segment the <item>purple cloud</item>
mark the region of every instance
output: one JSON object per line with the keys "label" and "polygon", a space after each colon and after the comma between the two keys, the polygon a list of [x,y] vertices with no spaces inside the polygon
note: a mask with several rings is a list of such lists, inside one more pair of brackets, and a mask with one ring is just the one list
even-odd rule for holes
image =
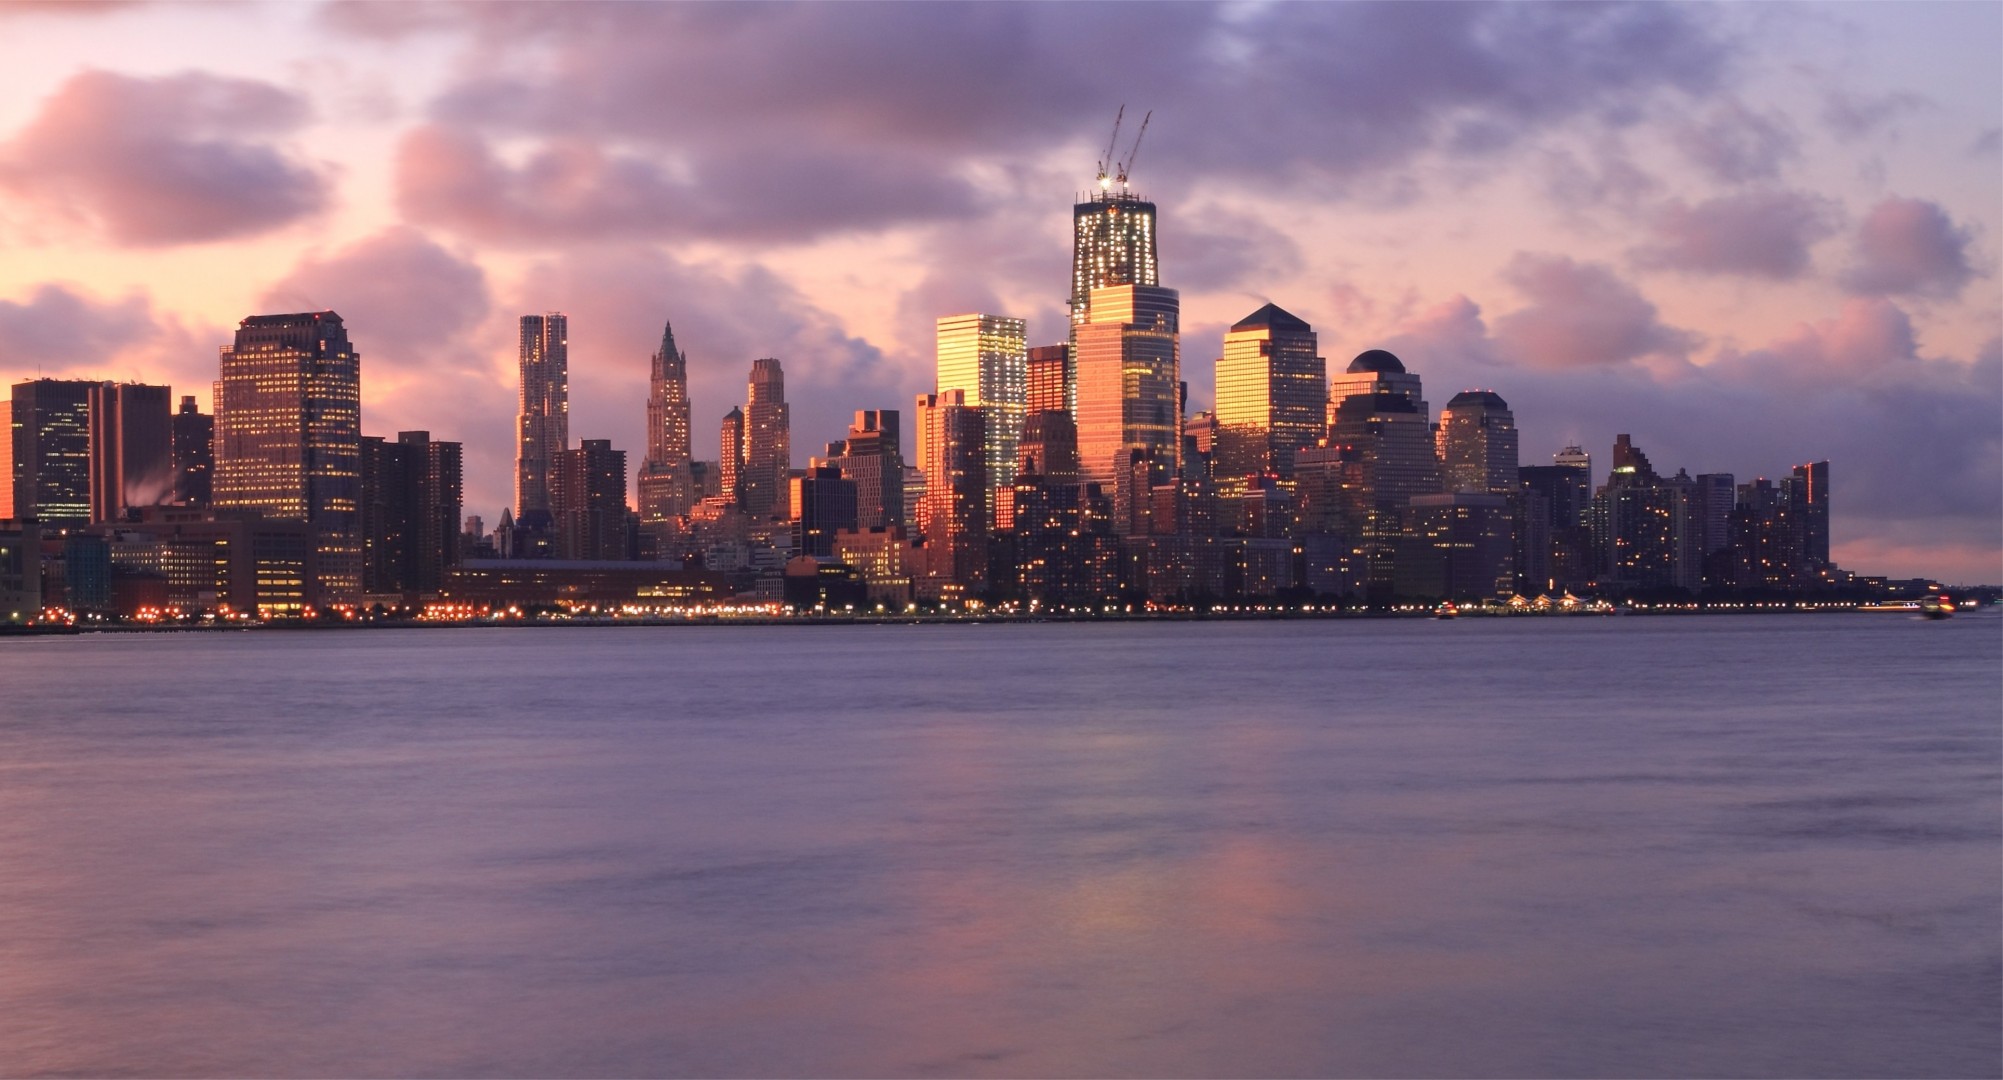
{"label": "purple cloud", "polygon": [[1565,256],[1519,254],[1505,271],[1504,278],[1530,301],[1528,306],[1497,319],[1495,336],[1500,355],[1510,363],[1529,368],[1570,369],[1616,366],[1642,360],[1681,366],[1699,342],[1697,335],[1661,323],[1655,306],[1605,266],[1579,263]]}
{"label": "purple cloud", "polygon": [[1835,206],[1828,200],[1801,192],[1775,190],[1723,196],[1693,206],[1676,199],[1655,213],[1651,226],[1653,241],[1634,252],[1639,265],[1690,272],[1740,275],[1785,280],[1800,277],[1809,267],[1811,245],[1835,232]]}
{"label": "purple cloud", "polygon": [[[1568,121],[1630,125],[1644,102],[1664,92],[1707,92],[1720,84],[1733,55],[1701,10],[1655,5],[1281,5],[1252,9],[1186,4],[1149,9],[976,3],[949,5],[570,5],[546,10],[518,5],[470,5],[391,15],[364,8],[335,8],[330,21],[346,32],[394,37],[457,22],[483,60],[432,105],[433,124],[405,145],[404,202],[413,219],[487,236],[596,238],[620,234],[766,239],[988,213],[1005,200],[974,192],[940,160],[981,166],[1067,154],[1083,183],[1115,105],[1128,100],[1157,114],[1135,177],[1168,201],[1204,184],[1308,187],[1325,197],[1377,191],[1422,153],[1481,160]],[[530,139],[530,162],[504,166],[488,140]]]}
{"label": "purple cloud", "polygon": [[1799,156],[1798,142],[1787,119],[1776,111],[1756,112],[1737,100],[1728,100],[1712,107],[1702,119],[1686,125],[1675,133],[1675,143],[1693,161],[1719,180],[1735,183],[1773,179],[1786,162]]}
{"label": "purple cloud", "polygon": [[1869,295],[1907,295],[1938,298],[1954,298],[1976,274],[1967,254],[1973,238],[1969,230],[1956,225],[1942,207],[1928,200],[1893,197],[1876,204],[1862,223],[1855,238],[1855,264],[1842,276],[1843,284],[1853,292]]}
{"label": "purple cloud", "polygon": [[116,301],[102,302],[83,295],[65,284],[43,283],[26,301],[0,300],[0,358],[10,365],[13,378],[32,377],[37,365],[49,372],[101,370],[119,352],[153,337],[159,331],[147,298],[135,293]]}
{"label": "purple cloud", "polygon": [[37,117],[0,148],[0,189],[59,217],[92,225],[116,244],[162,246],[255,235],[316,213],[329,202],[329,185],[319,166],[302,161],[268,141],[297,129],[309,117],[305,98],[266,83],[192,72],[150,79],[89,70],[71,78],[46,102]]}
{"label": "purple cloud", "polygon": [[426,355],[455,342],[485,317],[491,304],[484,273],[478,266],[446,250],[412,228],[396,226],[325,257],[307,257],[284,278],[266,289],[259,303],[262,311],[339,311],[357,344],[370,357],[389,355],[407,363],[422,363]]}

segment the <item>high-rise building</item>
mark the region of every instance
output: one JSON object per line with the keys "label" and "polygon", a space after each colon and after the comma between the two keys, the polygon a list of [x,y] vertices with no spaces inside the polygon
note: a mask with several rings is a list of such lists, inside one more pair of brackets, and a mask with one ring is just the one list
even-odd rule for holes
{"label": "high-rise building", "polygon": [[1509,502],[1505,496],[1483,492],[1463,491],[1413,497],[1406,512],[1400,549],[1396,561],[1396,594],[1416,598],[1483,601],[1505,599],[1514,591],[1513,540]]}
{"label": "high-rise building", "polygon": [[1518,491],[1518,433],[1508,404],[1496,393],[1484,390],[1468,390],[1455,395],[1441,412],[1436,439],[1444,492],[1480,492],[1508,496]]}
{"label": "high-rise building", "polygon": [[900,414],[898,410],[864,410],[857,412],[844,440],[830,445],[827,464],[838,469],[841,476],[856,483],[857,529],[862,531],[903,526],[906,516]]}
{"label": "high-rise building", "polygon": [[38,519],[44,531],[84,525],[89,521],[91,508],[90,395],[97,384],[88,380],[61,380],[44,378],[14,384],[12,388],[11,427],[13,514],[17,519]]}
{"label": "high-rise building", "polygon": [[742,479],[745,460],[745,418],[741,408],[734,406],[723,418],[720,429],[719,495],[729,500],[733,505],[741,506],[743,499]]}
{"label": "high-rise building", "polygon": [[1077,379],[1074,414],[1077,422],[1080,474],[1087,480],[1112,488],[1122,450],[1146,451],[1155,483],[1179,476],[1180,432],[1179,302],[1176,290],[1146,285],[1120,285],[1092,292],[1088,320],[1074,326]]}
{"label": "high-rise building", "polygon": [[91,520],[114,521],[124,517],[127,507],[164,504],[172,499],[174,479],[170,410],[171,392],[167,386],[105,382],[92,385],[89,394],[91,456]]}
{"label": "high-rise building", "polygon": [[444,588],[449,568],[460,563],[459,515],[462,508],[463,457],[461,443],[432,441],[426,431],[399,432],[395,442],[365,435],[362,440],[364,592],[371,595],[399,594],[404,597],[435,596]]}
{"label": "high-rise building", "polygon": [[967,403],[965,391],[950,390],[916,397],[916,413],[919,443],[919,467],[926,477],[926,494],[920,513],[920,527],[926,539],[927,596],[952,598],[979,591],[986,583],[986,549],[989,532],[986,510],[986,411]]}
{"label": "high-rise building", "polygon": [[1390,596],[1395,586],[1395,557],[1402,536],[1404,516],[1413,497],[1439,493],[1440,481],[1430,426],[1410,395],[1394,392],[1345,396],[1329,435],[1330,445],[1349,445],[1360,453],[1361,477],[1369,511],[1361,538],[1372,597],[1380,599]]}
{"label": "high-rise building", "polygon": [[40,527],[37,521],[16,519],[0,515],[0,625],[23,625],[38,621],[42,608],[42,585]]}
{"label": "high-rise building", "polygon": [[554,312],[539,316],[523,316],[520,320],[519,359],[520,387],[516,465],[516,518],[525,527],[546,526],[552,509],[551,474],[556,454],[568,448],[568,398],[567,315]]}
{"label": "high-rise building", "polygon": [[1328,424],[1334,425],[1341,402],[1351,396],[1391,394],[1407,398],[1421,419],[1430,422],[1429,406],[1423,396],[1420,376],[1406,371],[1403,362],[1393,354],[1383,349],[1371,349],[1356,356],[1343,374],[1329,376]]}
{"label": "high-rise building", "polygon": [[1026,379],[1025,412],[1031,414],[1044,411],[1068,411],[1069,406],[1066,395],[1067,374],[1070,370],[1070,347],[1067,343],[1029,348],[1026,355]]}
{"label": "high-rise building", "polygon": [[647,449],[637,481],[640,517],[643,527],[661,528],[689,514],[695,501],[691,463],[691,406],[688,394],[686,353],[678,351],[670,322],[665,326],[660,348],[652,357],[647,415]]}
{"label": "high-rise building", "polygon": [[748,387],[748,399],[744,412],[744,457],[740,475],[744,510],[755,520],[767,520],[782,515],[786,509],[786,485],[791,469],[790,436],[790,410],[785,400],[783,371],[779,359],[763,358],[754,361]]}
{"label": "high-rise building", "polygon": [[1016,452],[1026,409],[1028,370],[1025,322],[1018,318],[974,313],[942,317],[937,320],[937,390],[963,390],[968,405],[988,409],[986,454],[989,486],[984,508],[995,528],[1007,528],[1013,499],[1013,479],[1018,463]]}
{"label": "high-rise building", "polygon": [[631,555],[626,529],[627,505],[626,451],[612,449],[610,440],[582,440],[579,447],[558,452],[551,476],[551,498],[559,558],[583,560],[623,560]]}
{"label": "high-rise building", "polygon": [[1594,497],[1592,507],[1592,539],[1602,583],[1612,589],[1698,588],[1701,583],[1701,553],[1695,540],[1697,526],[1691,505],[1692,482],[1686,474],[1667,481],[1656,473],[1648,459],[1627,434],[1619,434],[1613,450],[1609,480]]}
{"label": "high-rise building", "polygon": [[1158,286],[1160,282],[1157,256],[1156,205],[1125,190],[1094,192],[1088,200],[1074,204],[1074,253],[1070,302],[1072,324],[1081,325],[1091,321],[1092,295],[1096,290],[1117,286]]}
{"label": "high-rise building", "polygon": [[799,524],[801,552],[822,559],[833,558],[837,532],[852,532],[857,531],[858,503],[856,482],[843,476],[839,467],[817,466],[790,480],[793,515]]}
{"label": "high-rise building", "polygon": [[358,597],[361,587],[360,502],[360,362],[338,313],[325,311],[248,317],[240,322],[233,344],[221,348],[219,377],[215,385],[215,450],[214,501],[216,508],[258,510],[268,517],[306,520],[317,532],[319,586],[325,598],[339,604]]}
{"label": "high-rise building", "polygon": [[1825,460],[1794,466],[1790,477],[1789,496],[1801,518],[1803,558],[1807,567],[1814,573],[1832,565],[1830,550],[1829,485],[1829,462]]}
{"label": "high-rise building", "polygon": [[212,416],[199,412],[194,395],[184,395],[172,420],[173,462],[175,477],[174,502],[190,506],[208,506],[212,497],[214,421]]}
{"label": "high-rise building", "polygon": [[1289,484],[1293,478],[1294,455],[1300,450],[1312,446],[1326,434],[1327,363],[1318,355],[1317,337],[1309,324],[1270,302],[1232,326],[1225,336],[1222,357],[1217,361],[1213,472],[1221,492],[1233,496],[1246,490],[1247,478],[1270,474]]}

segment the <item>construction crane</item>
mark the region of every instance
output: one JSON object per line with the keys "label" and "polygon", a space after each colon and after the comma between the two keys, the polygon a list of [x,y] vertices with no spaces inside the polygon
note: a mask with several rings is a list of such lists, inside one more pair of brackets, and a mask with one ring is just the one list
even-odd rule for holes
{"label": "construction crane", "polygon": [[1129,174],[1151,117],[1151,109],[1144,117],[1143,123],[1138,131],[1125,159],[1117,168],[1117,181],[1123,188],[1128,184]]}
{"label": "construction crane", "polygon": [[1097,183],[1102,190],[1109,189],[1111,184],[1110,173],[1115,167],[1113,156],[1124,113],[1124,103],[1119,108],[1108,145],[1098,164]]}

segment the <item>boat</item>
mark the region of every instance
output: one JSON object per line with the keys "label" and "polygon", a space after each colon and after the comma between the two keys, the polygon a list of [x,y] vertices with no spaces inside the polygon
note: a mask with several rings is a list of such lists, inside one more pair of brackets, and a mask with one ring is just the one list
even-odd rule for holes
{"label": "boat", "polygon": [[1920,614],[1927,619],[1945,619],[1951,617],[1956,609],[1951,597],[1945,594],[1933,593],[1924,597],[1918,602]]}
{"label": "boat", "polygon": [[1459,616],[1459,608],[1452,601],[1443,601],[1435,610],[1434,615],[1435,619],[1452,619]]}

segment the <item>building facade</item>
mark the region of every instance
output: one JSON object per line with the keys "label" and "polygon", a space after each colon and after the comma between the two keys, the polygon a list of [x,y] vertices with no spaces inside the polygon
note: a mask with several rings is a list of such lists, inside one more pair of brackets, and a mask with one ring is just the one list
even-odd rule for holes
{"label": "building facade", "polygon": [[1088,321],[1074,325],[1077,386],[1075,411],[1081,477],[1111,487],[1120,466],[1118,458],[1124,450],[1146,451],[1156,483],[1178,476],[1180,444],[1179,296],[1175,290],[1143,285],[1122,285],[1093,291]]}
{"label": "building facade", "polygon": [[1244,491],[1248,478],[1271,474],[1286,484],[1293,482],[1294,456],[1300,450],[1315,445],[1327,432],[1327,379],[1325,362],[1318,354],[1318,338],[1309,324],[1270,302],[1232,326],[1224,338],[1223,353],[1216,366],[1217,397],[1214,424],[1213,478],[1226,495]]}
{"label": "building facade", "polygon": [[358,598],[361,587],[360,497],[360,362],[338,313],[325,311],[248,317],[240,322],[233,344],[222,348],[216,385],[214,504],[220,510],[254,510],[270,518],[308,521],[318,535],[317,573],[326,601],[341,604]]}
{"label": "building facade", "polygon": [[553,312],[538,316],[523,316],[520,320],[519,353],[520,384],[517,439],[515,500],[517,521],[529,527],[546,526],[552,509],[551,476],[556,454],[568,448],[568,396],[567,315]]}

